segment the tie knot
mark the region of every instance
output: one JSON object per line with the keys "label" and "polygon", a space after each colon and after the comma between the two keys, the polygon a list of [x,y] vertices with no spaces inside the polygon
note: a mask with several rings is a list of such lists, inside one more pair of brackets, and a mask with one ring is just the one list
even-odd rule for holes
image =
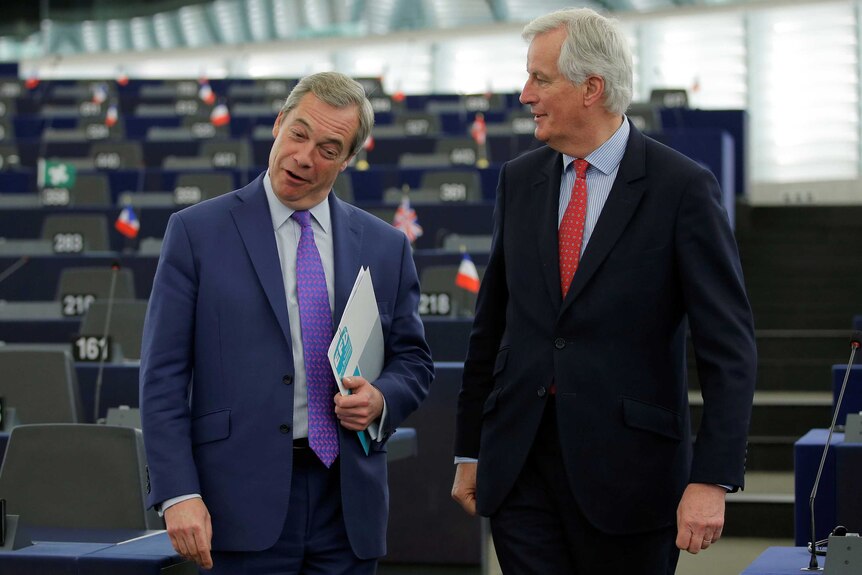
{"label": "tie knot", "polygon": [[299,211],[294,211],[291,217],[300,224],[303,228],[311,226],[310,212],[306,210],[297,210]]}
{"label": "tie knot", "polygon": [[583,159],[575,159],[573,163],[575,168],[577,178],[585,178],[586,173],[589,166],[589,162]]}

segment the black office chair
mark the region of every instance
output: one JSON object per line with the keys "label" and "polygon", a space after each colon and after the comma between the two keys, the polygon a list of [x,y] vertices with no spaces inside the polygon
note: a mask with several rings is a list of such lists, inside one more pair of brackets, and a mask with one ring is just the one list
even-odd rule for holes
{"label": "black office chair", "polygon": [[87,424],[41,424],[18,426],[12,431],[0,474],[0,498],[6,499],[8,513],[19,516],[21,522],[29,526],[41,527],[87,529],[163,529],[163,523],[155,512],[146,508],[146,460],[141,431],[134,428]]}
{"label": "black office chair", "polygon": [[348,170],[339,173],[333,185],[333,190],[338,198],[348,203],[354,203],[354,195],[351,176]]}
{"label": "black office chair", "polygon": [[[176,180],[174,192],[177,199],[185,198],[192,200],[196,198],[201,201],[219,196],[235,189],[233,175],[229,172],[197,172],[180,173]],[[177,203],[186,203],[181,201]]]}
{"label": "black office chair", "polygon": [[247,141],[243,140],[209,140],[201,142],[199,156],[210,159],[212,168],[225,168],[229,169],[240,168],[249,168],[252,164],[252,155],[250,147]]}
{"label": "black office chair", "polygon": [[69,190],[70,194],[70,205],[76,206],[95,207],[107,207],[111,205],[111,196],[107,174],[98,173],[100,174],[80,174],[76,177],[74,186]]}
{"label": "black office chair", "polygon": [[463,170],[456,170],[430,171],[424,173],[421,180],[421,190],[432,190],[436,192],[441,202],[480,202],[482,193],[480,179],[477,171],[469,169]]}
{"label": "black office chair", "polygon": [[82,305],[77,301],[69,302],[70,298],[76,300],[83,298],[92,301],[104,300],[110,296],[113,275],[116,274],[113,297],[120,300],[129,299],[135,299],[134,275],[131,268],[122,268],[116,271],[106,267],[69,267],[62,270],[58,283],[55,299],[62,302],[65,307],[72,306],[77,308],[81,313],[71,313],[67,310],[65,315],[82,315],[91,302]]}
{"label": "black office chair", "polygon": [[449,233],[444,236],[440,247],[447,252],[460,252],[464,250],[471,253],[489,253],[493,237],[489,234],[465,234]]}
{"label": "black office chair", "polygon": [[[423,269],[420,275],[420,281],[421,291],[429,302],[425,310],[420,304],[420,315],[448,315],[454,317],[473,317],[475,309],[477,295],[457,286],[455,282],[459,265],[441,265],[439,266],[430,266]],[[441,298],[445,295],[448,299],[448,313],[440,313],[445,310]],[[480,281],[484,274],[484,266],[476,266]],[[431,300],[435,300],[432,306]]]}
{"label": "black office chair", "polygon": [[83,251],[107,251],[109,247],[108,225],[106,216],[102,214],[49,214],[44,217],[41,238],[55,242],[55,251],[73,253]]}
{"label": "black office chair", "polygon": [[35,346],[10,346],[0,347],[0,394],[6,407],[14,408],[17,420],[21,423],[76,423],[82,420],[81,400],[77,377],[71,355],[68,351],[57,349],[50,346]]}
{"label": "black office chair", "polygon": [[[113,301],[111,310],[110,323],[107,327],[107,334],[115,344],[119,344],[123,359],[140,359],[142,333],[147,304],[147,300],[124,300],[118,299]],[[109,302],[103,299],[92,302],[83,317],[81,323],[80,334],[90,336],[103,336],[106,332],[106,322]]]}

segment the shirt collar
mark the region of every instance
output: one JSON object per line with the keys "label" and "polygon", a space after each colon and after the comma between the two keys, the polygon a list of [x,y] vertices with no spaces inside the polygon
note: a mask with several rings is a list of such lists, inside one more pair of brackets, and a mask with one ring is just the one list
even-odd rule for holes
{"label": "shirt collar", "polygon": [[[590,165],[606,175],[610,174],[619,164],[623,157],[630,132],[630,126],[627,117],[623,116],[623,121],[621,125],[609,139],[598,148],[589,154],[584,159],[588,161]],[[563,154],[564,165],[562,170],[565,172],[573,161],[578,158]]]}
{"label": "shirt collar", "polygon": [[[264,176],[263,181],[272,221],[273,229],[276,230],[284,224],[291,216],[295,210],[285,205],[278,199],[273,190],[268,170]],[[331,217],[329,209],[328,194],[324,200],[308,210],[321,227],[326,234],[329,234],[331,226]]]}

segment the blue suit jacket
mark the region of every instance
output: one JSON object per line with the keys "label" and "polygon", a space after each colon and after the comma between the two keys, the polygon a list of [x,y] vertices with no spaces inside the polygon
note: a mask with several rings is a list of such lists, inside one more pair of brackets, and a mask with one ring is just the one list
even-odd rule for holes
{"label": "blue suit jacket", "polygon": [[[292,463],[293,366],[289,321],[284,286],[271,219],[261,176],[244,188],[178,212],[169,221],[146,318],[141,358],[141,407],[151,489],[147,500],[150,506],[186,493],[200,493],[212,516],[214,550],[254,551],[271,547],[280,535],[288,509]],[[418,406],[428,392],[434,370],[417,310],[419,287],[411,250],[404,234],[379,219],[329,195],[333,230],[335,307],[332,325],[337,326],[360,266],[371,268],[385,342],[384,368],[375,385],[384,394],[388,411],[384,439]],[[372,453],[366,457],[355,433],[340,427],[340,466],[344,517],[352,549],[361,558],[384,556],[388,501],[385,443],[373,443]]]}
{"label": "blue suit jacket", "polygon": [[[533,443],[551,383],[556,382],[556,404],[561,448],[572,492],[589,521],[607,533],[632,533],[673,525],[681,492],[690,481],[742,486],[747,435],[756,371],[753,323],[735,243],[714,177],[706,168],[646,137],[633,127],[612,189],[565,298],[561,296],[558,256],[557,222],[562,155],[545,146],[506,164],[500,176],[491,255],[480,290],[459,402],[456,455],[478,457],[477,502],[481,514],[493,514],[513,486]],[[692,450],[686,371],[686,322],[694,343],[704,404],[703,419]]]}

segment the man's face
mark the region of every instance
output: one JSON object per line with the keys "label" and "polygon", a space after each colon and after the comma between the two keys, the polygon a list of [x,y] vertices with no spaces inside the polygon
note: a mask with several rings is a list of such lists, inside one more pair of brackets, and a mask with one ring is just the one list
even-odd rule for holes
{"label": "man's face", "polygon": [[281,202],[291,208],[298,210],[309,209],[325,199],[339,173],[346,168],[350,159],[349,153],[359,124],[357,107],[335,108],[323,102],[312,93],[308,93],[300,100],[299,104],[286,115],[279,113],[273,128],[274,141],[269,158],[269,174],[274,192]]}
{"label": "man's face", "polygon": [[567,145],[582,126],[583,120],[584,87],[575,85],[561,74],[557,64],[561,47],[566,35],[564,27],[534,36],[529,47],[527,61],[528,78],[521,93],[520,102],[529,105],[536,124],[534,135],[537,139],[546,143],[555,150],[564,151]]}

